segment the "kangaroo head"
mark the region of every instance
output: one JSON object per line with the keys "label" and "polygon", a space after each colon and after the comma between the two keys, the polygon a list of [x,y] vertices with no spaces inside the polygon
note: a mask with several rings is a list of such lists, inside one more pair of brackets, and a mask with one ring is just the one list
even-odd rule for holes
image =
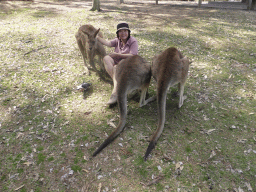
{"label": "kangaroo head", "polygon": [[95,49],[96,39],[91,36],[88,38],[89,51],[93,51]]}
{"label": "kangaroo head", "polygon": [[90,35],[90,37],[88,34],[88,38],[89,42],[88,41],[89,45],[89,50],[91,51],[95,50],[97,45],[97,41],[96,37],[99,31],[100,31],[100,27],[96,32],[95,30],[95,33]]}
{"label": "kangaroo head", "polygon": [[89,51],[94,51],[96,47],[97,40],[96,37],[98,33],[100,30],[100,28],[93,33],[94,34],[89,33],[86,31],[81,31],[88,36],[87,43],[88,43]]}

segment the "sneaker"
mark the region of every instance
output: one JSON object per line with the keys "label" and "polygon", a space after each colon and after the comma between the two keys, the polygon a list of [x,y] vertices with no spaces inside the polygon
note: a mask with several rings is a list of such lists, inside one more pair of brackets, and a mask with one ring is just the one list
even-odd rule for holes
{"label": "sneaker", "polygon": [[116,94],[112,94],[110,97],[109,101],[106,103],[109,105],[113,104],[117,102],[117,95]]}

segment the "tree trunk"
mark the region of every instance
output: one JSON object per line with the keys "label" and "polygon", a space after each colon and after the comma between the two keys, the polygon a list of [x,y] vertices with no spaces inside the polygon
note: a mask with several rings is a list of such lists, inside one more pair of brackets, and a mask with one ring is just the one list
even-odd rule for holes
{"label": "tree trunk", "polygon": [[93,0],[93,8],[92,6],[91,11],[96,11],[94,10],[100,11],[100,0]]}
{"label": "tree trunk", "polygon": [[248,3],[248,5],[247,9],[250,10],[252,9],[252,0],[249,0]]}
{"label": "tree trunk", "polygon": [[121,4],[124,3],[124,0],[117,0],[117,4]]}
{"label": "tree trunk", "polygon": [[201,7],[202,3],[202,0],[199,0],[198,3],[198,7]]}

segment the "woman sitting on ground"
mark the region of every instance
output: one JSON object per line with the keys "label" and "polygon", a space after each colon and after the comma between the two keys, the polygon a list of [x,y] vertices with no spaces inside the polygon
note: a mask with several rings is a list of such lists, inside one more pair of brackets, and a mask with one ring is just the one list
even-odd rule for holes
{"label": "woman sitting on ground", "polygon": [[107,103],[108,105],[113,104],[117,102],[117,96],[115,88],[116,86],[115,77],[114,79],[115,74],[116,66],[121,60],[138,54],[138,43],[136,39],[134,37],[130,36],[130,32],[129,25],[126,23],[119,23],[117,26],[117,32],[116,30],[117,38],[114,39],[110,41],[108,41],[98,36],[97,37],[98,40],[104,45],[110,47],[115,47],[115,48],[114,52],[110,54],[105,56],[103,59],[106,71],[107,71],[110,76],[113,80],[114,84],[114,88],[111,95],[110,99]]}

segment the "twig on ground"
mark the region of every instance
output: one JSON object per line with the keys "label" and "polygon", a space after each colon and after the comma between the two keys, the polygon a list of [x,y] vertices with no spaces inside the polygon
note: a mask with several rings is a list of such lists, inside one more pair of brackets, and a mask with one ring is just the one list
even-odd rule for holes
{"label": "twig on ground", "polygon": [[36,49],[34,49],[30,51],[25,53],[24,56],[33,52],[36,52],[42,49],[47,48],[47,46],[43,46],[45,47],[40,47]]}
{"label": "twig on ground", "polygon": [[14,190],[17,191],[25,186],[23,185],[19,187]]}
{"label": "twig on ground", "polygon": [[162,175],[160,176],[158,176],[158,177],[147,184],[146,185],[146,186],[150,186],[157,183],[162,179],[165,177]]}

